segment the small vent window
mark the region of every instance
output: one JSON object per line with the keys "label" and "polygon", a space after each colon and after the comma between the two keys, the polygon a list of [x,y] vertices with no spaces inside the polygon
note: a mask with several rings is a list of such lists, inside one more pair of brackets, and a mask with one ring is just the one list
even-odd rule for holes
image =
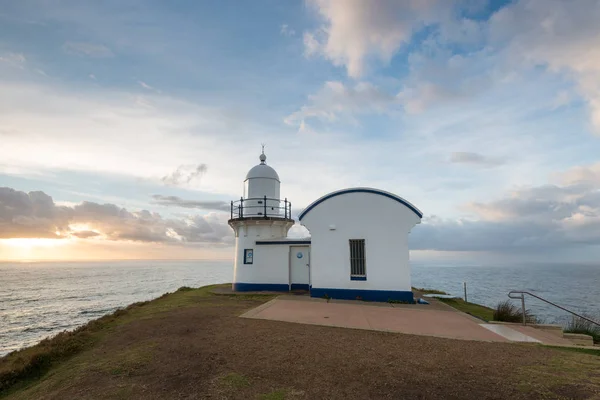
{"label": "small vent window", "polygon": [[365,239],[349,239],[350,255],[351,278],[366,278],[366,264],[365,243]]}

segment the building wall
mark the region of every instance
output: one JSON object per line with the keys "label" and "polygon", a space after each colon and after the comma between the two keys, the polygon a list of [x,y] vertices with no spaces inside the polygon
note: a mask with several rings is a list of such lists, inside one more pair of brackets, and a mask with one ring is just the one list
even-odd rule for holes
{"label": "building wall", "polygon": [[[318,204],[303,216],[301,222],[311,233],[311,295],[319,297],[325,293],[331,297],[352,298],[359,296],[366,300],[387,300],[388,298],[400,300],[412,300],[410,268],[409,263],[408,233],[421,219],[406,206],[393,199],[375,193],[353,192],[332,197]],[[350,280],[350,260],[349,239],[365,239],[366,265],[366,280]],[[383,292],[367,293],[374,290]]]}
{"label": "building wall", "polygon": [[[289,284],[289,244],[279,245],[257,245],[256,240],[284,239],[291,224],[290,222],[279,222],[271,223],[266,221],[257,223],[246,222],[237,227],[234,267],[233,289],[242,291],[249,290],[288,290]],[[244,264],[244,249],[254,249],[253,264]]]}

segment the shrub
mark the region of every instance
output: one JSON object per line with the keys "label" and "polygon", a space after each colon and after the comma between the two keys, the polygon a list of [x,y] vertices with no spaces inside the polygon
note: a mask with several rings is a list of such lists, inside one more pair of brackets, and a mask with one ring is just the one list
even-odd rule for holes
{"label": "shrub", "polygon": [[[507,300],[499,303],[493,313],[493,320],[497,321],[508,322],[512,322],[519,323],[523,321],[523,316],[521,308],[516,306],[511,302],[511,301]],[[525,313],[525,318],[527,323],[539,323],[538,319],[528,310],[526,308]]]}
{"label": "shrub", "polygon": [[[600,326],[593,323],[582,318],[574,316],[564,329],[564,332],[568,333],[572,333],[583,334],[588,335],[592,337],[595,344],[600,343]],[[592,316],[584,315],[588,318],[594,320]]]}

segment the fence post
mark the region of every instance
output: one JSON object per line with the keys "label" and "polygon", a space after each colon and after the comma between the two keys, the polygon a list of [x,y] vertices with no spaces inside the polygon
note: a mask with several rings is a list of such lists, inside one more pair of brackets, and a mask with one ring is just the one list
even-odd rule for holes
{"label": "fence post", "polygon": [[267,218],[267,198],[265,194],[264,199],[264,218]]}
{"label": "fence post", "polygon": [[524,295],[522,292],[521,296],[522,310],[522,321],[523,325],[526,325],[526,317],[525,304]]}
{"label": "fence post", "polygon": [[233,201],[231,201],[231,214],[230,219],[233,219]]}
{"label": "fence post", "polygon": [[288,217],[287,200],[287,198],[285,198],[284,203],[284,214],[286,220]]}
{"label": "fence post", "polygon": [[467,293],[467,285],[466,280],[464,283],[463,281],[464,295],[465,302],[468,302]]}
{"label": "fence post", "polygon": [[243,218],[243,197],[241,197],[240,200],[240,206],[239,211],[240,209],[239,216],[241,218]]}

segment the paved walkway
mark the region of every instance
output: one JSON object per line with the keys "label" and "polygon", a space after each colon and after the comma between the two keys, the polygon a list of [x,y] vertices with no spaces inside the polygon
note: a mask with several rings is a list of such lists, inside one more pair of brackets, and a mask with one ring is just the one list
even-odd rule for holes
{"label": "paved walkway", "polygon": [[502,342],[516,341],[525,342],[540,342],[558,345],[572,345],[569,341],[549,333],[530,327],[485,324],[473,317],[452,308],[437,307],[427,308],[429,305],[391,305],[384,303],[359,303],[355,301],[336,302],[306,297],[280,296],[242,315],[242,317],[283,321],[299,323],[404,333],[457,339]]}

